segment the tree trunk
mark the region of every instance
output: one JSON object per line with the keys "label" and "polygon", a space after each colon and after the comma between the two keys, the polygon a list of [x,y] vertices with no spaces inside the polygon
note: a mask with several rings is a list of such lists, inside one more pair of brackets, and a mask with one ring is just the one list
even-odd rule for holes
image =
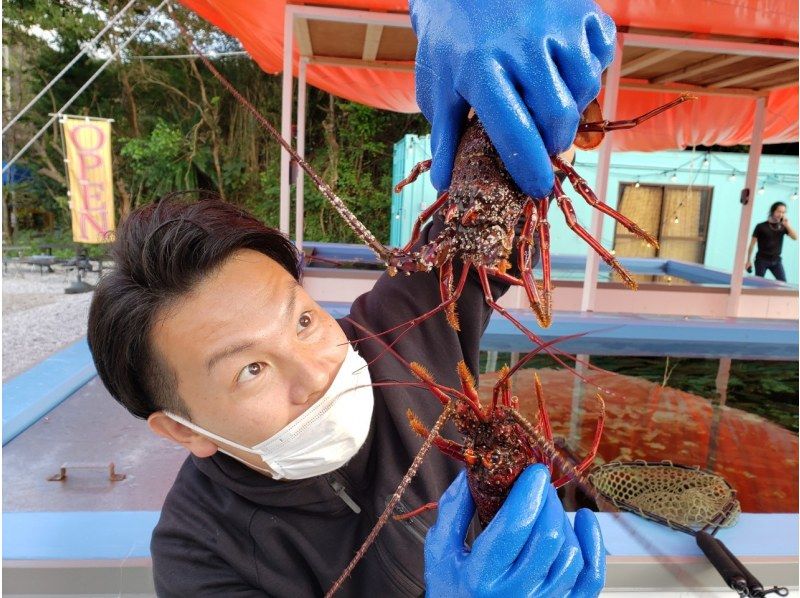
{"label": "tree trunk", "polygon": [[217,186],[221,199],[226,200],[225,196],[220,156],[220,142],[218,132],[218,118],[219,114],[218,105],[214,106],[209,100],[206,91],[205,84],[194,60],[190,60],[190,67],[199,84],[202,101],[204,108],[201,112],[201,117],[209,128],[211,135],[212,146],[211,148],[214,167],[217,177]]}
{"label": "tree trunk", "polygon": [[323,177],[331,188],[335,189],[338,181],[339,150],[340,148],[336,136],[336,127],[335,104],[334,96],[329,94],[328,97],[329,100],[325,118],[322,124],[325,140],[328,150],[328,158],[327,163]]}

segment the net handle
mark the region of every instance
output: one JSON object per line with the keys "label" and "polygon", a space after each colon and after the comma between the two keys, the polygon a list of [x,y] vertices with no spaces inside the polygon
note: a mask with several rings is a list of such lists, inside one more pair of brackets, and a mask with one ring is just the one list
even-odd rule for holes
{"label": "net handle", "polygon": [[730,551],[723,542],[704,531],[698,531],[695,535],[696,543],[730,588],[738,592],[740,597],[747,597],[760,598],[770,593],[774,593],[780,596],[788,596],[788,589],[784,587],[774,587],[768,590],[764,589],[763,585]]}

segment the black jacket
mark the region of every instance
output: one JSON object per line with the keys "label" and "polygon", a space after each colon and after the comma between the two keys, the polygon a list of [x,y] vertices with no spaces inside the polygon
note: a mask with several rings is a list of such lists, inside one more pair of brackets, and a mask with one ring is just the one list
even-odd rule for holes
{"label": "black jacket", "polygon": [[[430,427],[443,410],[438,400],[426,390],[400,386],[374,388],[375,403],[370,432],[365,445],[349,463],[331,474],[298,481],[274,481],[219,453],[207,459],[188,457],[168,495],[151,542],[155,584],[159,597],[236,596],[240,597],[269,596],[298,598],[322,595],[338,577],[363,542],[421,446],[423,440],[410,429],[405,411],[410,407]],[[436,520],[434,511],[404,522],[390,520],[340,591],[338,596],[420,596],[423,592],[423,545],[427,528]],[[404,336],[395,347],[406,360],[424,364],[438,381],[457,388],[456,364],[463,358],[473,373],[478,373],[479,340],[491,314],[473,271],[458,303],[462,331],[455,333],[440,312]],[[350,318],[377,333],[426,312],[441,303],[436,271],[405,276],[382,275],[373,289],[353,302]],[[459,470],[460,464],[431,449],[402,499],[398,513],[438,500]],[[410,381],[414,378],[391,354],[385,354],[369,367],[372,381]],[[382,351],[383,345],[371,339],[354,345],[368,363]],[[365,336],[346,319],[339,322],[350,340]],[[451,423],[443,435],[460,441]],[[507,287],[493,282],[493,293],[497,298]],[[430,226],[423,231],[423,240],[436,238]],[[356,503],[359,514],[347,504]]]}

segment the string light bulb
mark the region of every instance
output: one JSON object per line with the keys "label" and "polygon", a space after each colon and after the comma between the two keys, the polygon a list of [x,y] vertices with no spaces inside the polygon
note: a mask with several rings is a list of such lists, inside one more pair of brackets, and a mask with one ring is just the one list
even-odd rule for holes
{"label": "string light bulb", "polygon": [[735,171],[732,171],[728,178],[729,181],[735,181],[737,177]]}
{"label": "string light bulb", "polygon": [[795,190],[790,197],[791,200],[797,200],[798,198],[798,192],[799,191]]}
{"label": "string light bulb", "polygon": [[679,224],[679,219],[677,215],[674,218],[673,223],[675,224]]}
{"label": "string light bulb", "polygon": [[677,175],[674,171],[670,177],[670,181],[673,182],[677,181]]}
{"label": "string light bulb", "polygon": [[640,188],[640,181],[638,177],[637,179],[634,186],[636,188]]}
{"label": "string light bulb", "polygon": [[763,195],[765,191],[765,186],[763,182],[761,186],[758,190],[758,194],[760,195]]}
{"label": "string light bulb", "polygon": [[703,159],[702,166],[705,167],[709,166],[710,162],[707,154],[706,157]]}

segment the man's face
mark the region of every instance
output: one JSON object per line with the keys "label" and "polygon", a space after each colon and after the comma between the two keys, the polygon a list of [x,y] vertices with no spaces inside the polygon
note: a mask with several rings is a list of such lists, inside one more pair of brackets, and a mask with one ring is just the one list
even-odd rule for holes
{"label": "man's face", "polygon": [[[347,339],[336,321],[311,299],[294,278],[275,261],[256,251],[242,250],[232,255],[217,272],[198,284],[193,291],[161,314],[153,327],[151,341],[177,379],[178,394],[188,407],[193,423],[245,446],[253,446],[269,438],[306,410],[324,394],[333,381],[347,353]],[[259,457],[218,445],[260,467],[265,466]]]}

